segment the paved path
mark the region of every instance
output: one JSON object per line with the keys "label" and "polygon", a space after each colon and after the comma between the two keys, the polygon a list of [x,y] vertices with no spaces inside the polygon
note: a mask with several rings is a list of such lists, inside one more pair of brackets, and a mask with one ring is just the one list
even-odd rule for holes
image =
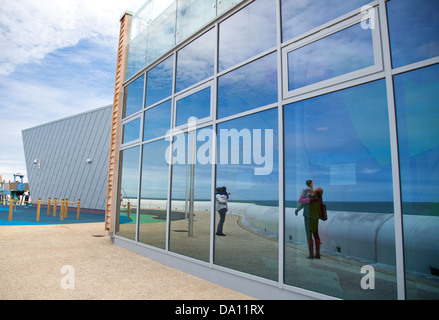
{"label": "paved path", "polygon": [[[104,223],[88,223],[82,224],[23,226],[0,226],[0,300],[24,299],[29,300],[67,299],[80,300],[84,299],[97,300],[104,299],[141,300],[240,300],[253,298],[166,266],[147,258],[112,244],[107,233],[104,229]],[[67,288],[74,283],[74,289],[63,289],[63,286]],[[66,281],[74,274],[74,282]],[[63,266],[72,266],[66,269],[62,274]]]}

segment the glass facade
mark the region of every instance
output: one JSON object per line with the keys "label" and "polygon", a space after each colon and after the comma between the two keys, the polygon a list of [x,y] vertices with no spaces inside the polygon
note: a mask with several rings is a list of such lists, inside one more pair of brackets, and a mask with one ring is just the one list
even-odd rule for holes
{"label": "glass facade", "polygon": [[[375,1],[302,1],[280,0],[228,1],[180,1],[147,1],[140,12],[134,15],[121,127],[118,210],[116,221],[116,236],[165,254],[287,291],[319,297],[374,300],[417,299],[439,299],[439,130],[439,69],[437,0],[423,0],[415,4],[407,0]],[[325,204],[327,219],[320,217]]]}

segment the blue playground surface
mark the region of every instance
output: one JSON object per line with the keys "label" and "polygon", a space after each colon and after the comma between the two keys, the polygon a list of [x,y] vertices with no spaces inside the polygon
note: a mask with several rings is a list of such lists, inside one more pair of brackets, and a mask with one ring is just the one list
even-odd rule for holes
{"label": "blue playground surface", "polygon": [[47,209],[45,208],[40,210],[40,217],[39,222],[36,222],[37,212],[37,208],[29,206],[18,206],[14,207],[11,222],[8,221],[9,211],[9,205],[0,205],[0,226],[34,225],[52,225],[69,224],[105,222],[105,214],[100,214],[84,213],[80,212],[79,220],[77,220],[77,214],[76,210],[68,211],[68,216],[63,219],[63,221],[60,221],[60,210],[58,209],[55,217],[53,217],[53,209],[51,209],[49,217],[47,214]]}

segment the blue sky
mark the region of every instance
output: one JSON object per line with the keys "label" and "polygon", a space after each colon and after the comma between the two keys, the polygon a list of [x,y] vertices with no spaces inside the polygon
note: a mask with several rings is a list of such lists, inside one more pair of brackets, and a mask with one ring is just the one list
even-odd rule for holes
{"label": "blue sky", "polygon": [[12,174],[20,172],[27,178],[21,132],[22,130],[113,103],[114,84],[120,19],[125,10],[133,11],[146,0],[129,0],[125,1],[115,0],[46,0],[42,1],[26,0],[0,0],[0,160],[0,175],[7,181],[13,178]]}

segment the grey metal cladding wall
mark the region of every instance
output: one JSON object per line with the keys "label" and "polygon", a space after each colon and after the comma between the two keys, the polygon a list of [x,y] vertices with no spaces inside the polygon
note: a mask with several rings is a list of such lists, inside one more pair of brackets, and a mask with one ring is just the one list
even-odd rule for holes
{"label": "grey metal cladding wall", "polygon": [[[49,198],[68,199],[73,202],[81,199],[81,207],[92,209],[105,210],[111,123],[112,105],[108,106],[49,123],[22,131],[23,143],[31,197],[34,201],[40,198],[45,202]],[[86,159],[91,159],[92,163],[87,163]]]}

